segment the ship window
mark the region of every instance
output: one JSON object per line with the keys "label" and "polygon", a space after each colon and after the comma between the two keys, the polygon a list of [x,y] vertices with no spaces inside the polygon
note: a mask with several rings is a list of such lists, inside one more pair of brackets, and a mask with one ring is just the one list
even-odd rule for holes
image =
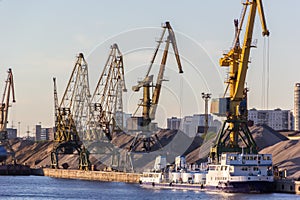
{"label": "ship window", "polygon": [[258,160],[261,160],[261,156],[260,157],[259,155]]}
{"label": "ship window", "polygon": [[263,160],[267,160],[267,157],[265,156],[263,156]]}
{"label": "ship window", "polygon": [[270,158],[271,157],[267,156],[267,160],[270,160]]}
{"label": "ship window", "polygon": [[253,160],[253,158],[254,157],[250,156],[250,160]]}

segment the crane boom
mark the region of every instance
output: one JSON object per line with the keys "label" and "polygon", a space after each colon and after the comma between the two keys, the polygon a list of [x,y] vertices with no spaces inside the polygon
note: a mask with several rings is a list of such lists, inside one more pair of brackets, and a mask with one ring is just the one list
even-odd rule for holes
{"label": "crane boom", "polygon": [[178,49],[176,41],[175,34],[169,22],[166,22],[166,26],[168,30],[169,34],[168,40],[169,39],[170,39],[173,49],[177,63],[179,71],[179,73],[183,73],[182,67],[181,63]]}
{"label": "crane boom", "polygon": [[270,34],[269,30],[267,28],[266,20],[265,18],[264,11],[263,7],[262,2],[261,0],[257,0],[257,7],[260,18],[261,23],[262,27],[262,31],[263,29],[262,34],[264,36],[269,36]]}
{"label": "crane boom", "polygon": [[75,94],[74,90],[76,90],[78,86],[77,85],[80,79],[81,73],[83,71],[82,68],[86,69],[87,63],[84,58],[83,53],[79,53],[77,60],[74,67],[66,89],[63,96],[62,100],[60,104],[60,107],[69,108],[71,108],[75,99],[74,98]]}
{"label": "crane boom", "polygon": [[163,41],[163,40],[166,30],[168,30],[168,35],[169,33],[168,39],[172,44],[173,49],[176,59],[178,65],[179,73],[183,73],[182,67],[180,59],[179,52],[177,47],[175,35],[173,30],[170,24],[171,23],[167,21],[162,27],[163,27],[163,30],[161,35],[158,41],[157,41],[158,43],[151,60],[145,77],[144,80],[139,82],[138,85],[132,87],[132,90],[136,92],[142,87],[150,81],[152,82],[152,80],[149,74],[150,74],[152,67],[158,52],[161,44]]}
{"label": "crane boom", "polygon": [[[164,80],[163,78],[170,44],[171,42],[175,56],[178,67],[179,73],[183,73],[182,67],[176,41],[175,35],[173,30],[168,20],[163,26],[163,30],[157,46],[155,50],[145,77],[142,82],[141,80],[137,85],[132,87],[133,91],[137,92],[143,86],[143,96],[142,103],[138,106],[143,105],[143,126],[148,125],[151,121],[155,119],[155,115],[157,108],[161,91],[162,83]],[[156,82],[154,92],[153,90],[152,99],[150,96],[150,87],[152,87],[153,79],[153,75],[149,75],[151,70],[157,54],[160,46],[163,41],[164,35],[167,29],[168,31],[168,35],[167,37],[163,55],[161,62],[159,71]]]}
{"label": "crane boom", "polygon": [[[223,66],[230,67],[229,78],[228,82],[230,90],[230,97],[229,95],[231,101],[230,106],[230,114],[238,114],[238,107],[241,101],[243,100],[244,96],[246,75],[248,67],[249,60],[251,47],[253,47],[251,44],[252,40],[253,30],[255,20],[256,10],[258,10],[260,16],[263,32],[263,36],[269,36],[269,32],[267,28],[266,22],[261,0],[255,0],[251,1],[247,0],[244,4],[243,14],[239,23],[233,47],[228,53],[224,55],[224,57],[220,59],[220,65]],[[241,29],[246,14],[247,8],[250,4],[250,9],[244,37],[244,42],[242,48],[238,45],[240,33],[241,33]]]}
{"label": "crane boom", "polygon": [[152,105],[150,109],[150,113],[149,115],[151,120],[153,120],[155,119],[155,115],[157,108],[158,103],[161,90],[162,82],[163,81],[164,81],[163,77],[164,75],[165,67],[167,59],[169,46],[170,42],[172,45],[173,49],[177,63],[178,69],[179,69],[179,73],[183,73],[181,62],[177,46],[174,32],[169,22],[166,22],[166,26],[169,34],[166,41],[166,44],[161,62],[160,68],[157,79],[154,92],[153,91],[152,100]]}
{"label": "crane boom", "polygon": [[54,109],[55,113],[54,111],[55,117],[55,122],[57,122],[57,118],[59,110],[58,96],[57,93],[56,79],[54,76],[53,80],[54,88]]}
{"label": "crane boom", "polygon": [[123,107],[122,98],[123,92],[127,91],[125,83],[123,56],[117,44],[111,45],[109,54],[103,70],[99,79],[95,90],[91,99],[91,110],[89,119],[87,122],[88,126],[96,133],[91,134],[91,137],[97,138],[101,140],[112,140],[113,133],[120,132],[123,128]]}
{"label": "crane boom", "polygon": [[262,5],[261,0],[253,0],[251,3],[252,5],[250,9],[250,13],[248,19],[247,26],[244,38],[244,43],[242,47],[241,55],[239,64],[237,77],[236,84],[234,91],[232,91],[231,96],[232,100],[236,100],[237,99],[239,100],[243,98],[244,88],[245,86],[246,72],[248,68],[250,53],[253,31],[254,24],[256,12],[257,8],[260,16],[263,32],[263,36],[269,36],[269,32],[267,28]]}
{"label": "crane boom", "polygon": [[159,72],[158,74],[156,83],[154,91],[152,97],[152,104],[150,108],[150,112],[149,116],[151,120],[155,119],[155,115],[159,99],[162,83],[164,81],[163,77],[165,69],[166,62],[168,54],[168,52],[170,41],[169,37],[168,37],[162,59]]}
{"label": "crane boom", "polygon": [[8,112],[10,99],[10,94],[12,93],[13,100],[11,101],[14,102],[15,102],[15,96],[14,87],[13,76],[11,68],[8,69],[8,74],[7,79],[5,85],[4,91],[1,104],[1,115],[0,128],[0,132],[6,132],[8,116]]}

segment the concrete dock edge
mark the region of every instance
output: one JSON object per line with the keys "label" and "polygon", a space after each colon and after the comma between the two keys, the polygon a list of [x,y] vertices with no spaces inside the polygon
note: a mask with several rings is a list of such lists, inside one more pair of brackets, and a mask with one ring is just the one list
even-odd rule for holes
{"label": "concrete dock edge", "polygon": [[35,175],[41,175],[58,178],[77,179],[87,180],[102,181],[118,182],[135,183],[139,183],[140,178],[141,174],[135,173],[115,172],[95,171],[89,171],[75,170],[67,169],[69,170],[63,169],[56,169],[44,168],[35,171]]}

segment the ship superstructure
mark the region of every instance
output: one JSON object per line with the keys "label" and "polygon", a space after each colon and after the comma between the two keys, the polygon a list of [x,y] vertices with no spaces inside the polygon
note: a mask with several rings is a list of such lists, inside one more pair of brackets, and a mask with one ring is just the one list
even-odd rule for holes
{"label": "ship superstructure", "polygon": [[272,154],[254,154],[232,153],[223,153],[220,157],[220,164],[209,164],[208,172],[206,176],[206,187],[212,189],[218,189],[223,190],[226,192],[245,192],[249,193],[254,192],[270,192],[272,185],[273,181],[272,162]]}

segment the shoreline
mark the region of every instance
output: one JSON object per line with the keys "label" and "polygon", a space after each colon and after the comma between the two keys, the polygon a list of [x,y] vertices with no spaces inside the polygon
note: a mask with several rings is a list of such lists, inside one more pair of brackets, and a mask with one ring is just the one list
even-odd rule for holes
{"label": "shoreline", "polygon": [[[121,182],[128,183],[139,184],[141,175],[143,174],[137,173],[116,172],[112,171],[86,171],[74,169],[60,169],[42,168],[38,168],[34,169],[32,168],[28,170],[27,168],[18,168],[18,170],[14,169],[8,171],[6,167],[5,171],[4,169],[0,170],[0,175],[4,175],[4,176],[8,175],[19,176],[17,175],[26,176],[32,175],[35,176],[46,176],[56,178],[68,179],[89,180],[93,181],[114,182]],[[289,179],[275,179],[274,182],[274,188],[273,193],[287,193],[300,195],[300,181],[293,180]]]}

